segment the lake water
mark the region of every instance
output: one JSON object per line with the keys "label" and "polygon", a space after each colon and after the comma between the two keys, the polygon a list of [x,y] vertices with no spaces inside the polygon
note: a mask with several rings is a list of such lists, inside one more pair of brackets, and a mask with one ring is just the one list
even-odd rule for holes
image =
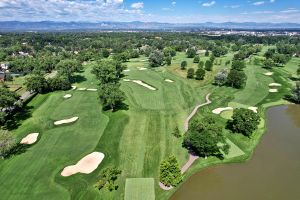
{"label": "lake water", "polygon": [[279,106],[268,109],[267,114],[267,124],[268,130],[257,147],[251,159],[245,163],[235,164],[228,164],[208,168],[197,173],[188,179],[175,193],[171,198],[171,200],[263,200],[300,200],[300,106],[293,105],[287,106]]}

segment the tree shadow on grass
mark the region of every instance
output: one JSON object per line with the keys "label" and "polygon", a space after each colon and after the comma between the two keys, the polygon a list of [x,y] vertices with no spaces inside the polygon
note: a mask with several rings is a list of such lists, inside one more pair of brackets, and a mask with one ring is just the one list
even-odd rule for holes
{"label": "tree shadow on grass", "polygon": [[[120,103],[119,103],[116,105],[115,106],[113,112],[116,112],[122,110],[129,110],[129,106],[126,104],[122,102]],[[111,107],[109,106],[105,106],[104,108],[103,106],[103,111],[107,111],[111,110]]]}
{"label": "tree shadow on grass", "polygon": [[77,74],[77,75],[72,76],[72,83],[80,83],[83,82],[88,80],[84,77],[85,76],[79,75]]}
{"label": "tree shadow on grass", "polygon": [[19,144],[17,144],[9,151],[3,156],[5,160],[6,159],[13,157],[11,156],[19,155],[25,153],[30,146],[28,145],[17,143]]}
{"label": "tree shadow on grass", "polygon": [[20,126],[23,121],[31,117],[32,117],[32,115],[31,111],[33,107],[31,106],[26,106],[23,108],[19,108],[14,111],[14,114],[10,115],[7,119],[3,127],[9,131],[16,129]]}

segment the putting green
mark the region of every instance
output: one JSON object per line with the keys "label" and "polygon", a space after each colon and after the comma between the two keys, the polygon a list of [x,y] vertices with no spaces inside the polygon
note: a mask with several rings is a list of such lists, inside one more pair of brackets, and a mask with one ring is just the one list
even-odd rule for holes
{"label": "putting green", "polygon": [[153,178],[130,178],[126,179],[125,193],[125,197],[124,200],[155,200],[155,194],[154,185],[155,183]]}
{"label": "putting green", "polygon": [[227,139],[226,141],[228,145],[229,144],[230,146],[229,153],[224,155],[225,158],[232,158],[240,156],[245,154],[238,146],[234,144],[231,140]]}

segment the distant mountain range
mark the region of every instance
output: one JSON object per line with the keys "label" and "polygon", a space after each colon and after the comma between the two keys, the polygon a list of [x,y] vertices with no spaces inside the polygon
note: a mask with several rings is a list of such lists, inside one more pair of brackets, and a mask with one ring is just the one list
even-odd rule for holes
{"label": "distant mountain range", "polygon": [[122,30],[145,30],[180,31],[203,30],[218,30],[222,29],[245,30],[300,30],[300,24],[294,23],[257,23],[253,22],[237,23],[233,22],[219,23],[208,22],[204,23],[169,23],[147,22],[134,21],[132,22],[99,22],[95,23],[85,22],[57,22],[51,21],[31,22],[9,21],[0,21],[0,31],[4,32],[11,31],[81,31]]}

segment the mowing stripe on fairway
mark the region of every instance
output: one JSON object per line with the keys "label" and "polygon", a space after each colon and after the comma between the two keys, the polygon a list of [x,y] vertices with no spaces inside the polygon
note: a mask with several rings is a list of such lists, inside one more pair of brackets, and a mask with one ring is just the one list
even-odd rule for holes
{"label": "mowing stripe on fairway", "polygon": [[244,151],[243,151],[236,145],[230,140],[227,137],[226,141],[228,145],[229,143],[230,147],[229,151],[227,155],[224,155],[225,158],[231,158],[240,156],[245,154]]}
{"label": "mowing stripe on fairway", "polygon": [[155,200],[154,180],[154,178],[128,178],[126,179],[125,192],[125,200]]}

